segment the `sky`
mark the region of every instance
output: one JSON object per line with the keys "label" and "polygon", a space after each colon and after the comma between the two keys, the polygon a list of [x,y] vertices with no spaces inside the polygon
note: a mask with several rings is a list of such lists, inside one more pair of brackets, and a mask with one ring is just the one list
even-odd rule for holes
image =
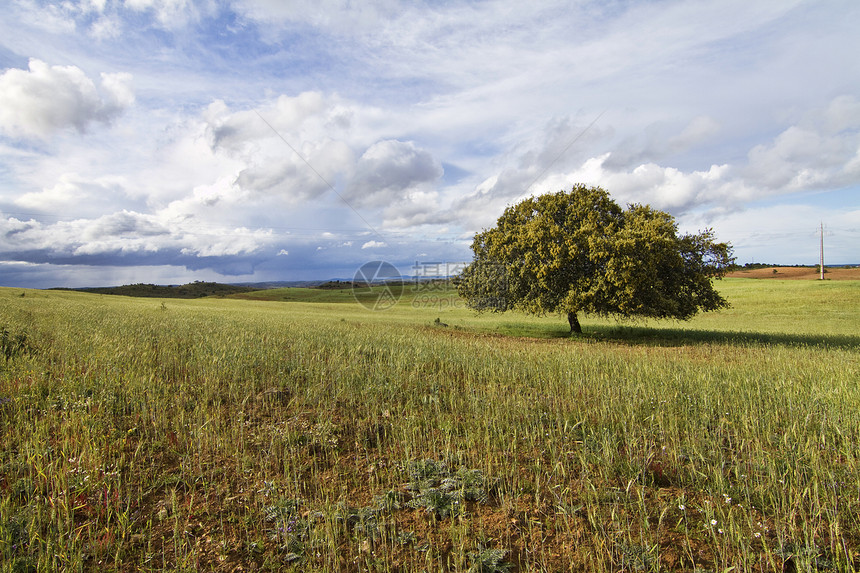
{"label": "sky", "polygon": [[860,3],[855,0],[585,0],[553,1],[151,0],[7,0],[0,23],[0,286],[37,288],[103,286],[138,283],[179,284],[195,281],[240,282],[350,278],[366,261],[389,261],[403,274],[420,274],[432,263],[469,262],[474,233],[493,226],[506,207],[524,198],[584,184],[604,187],[621,206],[640,202],[673,214],[682,233],[712,228],[718,240],[732,243],[738,263],[817,264],[823,222],[826,264],[860,264]]}

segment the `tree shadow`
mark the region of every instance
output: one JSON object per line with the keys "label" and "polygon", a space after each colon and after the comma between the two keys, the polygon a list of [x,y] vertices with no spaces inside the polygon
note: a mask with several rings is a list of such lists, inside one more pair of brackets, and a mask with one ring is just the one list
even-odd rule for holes
{"label": "tree shadow", "polygon": [[[586,328],[583,338],[593,340],[608,341],[632,345],[659,346],[673,347],[698,343],[702,344],[713,343],[743,346],[762,345],[776,345],[792,347],[816,347],[829,349],[860,350],[860,336],[852,335],[826,335],[775,333],[748,331],[729,331],[671,328],[652,328],[641,326],[627,326],[599,325]],[[569,333],[565,332],[556,337],[570,337]]]}

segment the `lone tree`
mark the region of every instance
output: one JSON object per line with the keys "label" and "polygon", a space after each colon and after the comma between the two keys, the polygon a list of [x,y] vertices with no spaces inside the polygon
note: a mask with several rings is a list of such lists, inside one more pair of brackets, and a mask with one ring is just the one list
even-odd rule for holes
{"label": "lone tree", "polygon": [[572,333],[581,333],[578,313],[611,316],[690,320],[699,310],[710,311],[730,306],[714,288],[711,279],[723,277],[733,262],[730,244],[714,242],[713,230],[679,236],[673,216],[645,205],[633,204],[622,210],[602,188],[576,185],[572,190],[532,197],[506,209],[495,227],[476,234],[472,246],[474,260],[460,275],[458,291],[472,309],[497,311],[518,310],[537,314],[566,313]]}

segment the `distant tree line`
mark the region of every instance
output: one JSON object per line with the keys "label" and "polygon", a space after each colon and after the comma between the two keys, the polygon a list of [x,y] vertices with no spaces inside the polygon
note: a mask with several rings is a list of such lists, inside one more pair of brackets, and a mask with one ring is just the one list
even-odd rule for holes
{"label": "distant tree line", "polygon": [[188,299],[201,298],[209,296],[225,296],[233,294],[252,292],[259,289],[250,287],[224,284],[212,282],[205,282],[195,281],[195,282],[183,285],[160,285],[139,283],[114,287],[105,287],[83,288],[72,290],[101,294],[116,295],[136,297],[167,298],[175,298]]}

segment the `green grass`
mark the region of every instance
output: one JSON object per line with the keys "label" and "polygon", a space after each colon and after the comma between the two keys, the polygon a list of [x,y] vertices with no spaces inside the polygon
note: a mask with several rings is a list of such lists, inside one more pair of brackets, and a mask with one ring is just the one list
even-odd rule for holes
{"label": "green grass", "polygon": [[[746,279],[724,279],[717,284],[729,297],[732,307],[729,311],[703,314],[688,322],[672,321],[630,321],[587,317],[583,319],[586,337],[622,341],[665,343],[698,341],[703,342],[779,343],[783,344],[860,346],[857,303],[860,298],[860,281],[758,281]],[[334,317],[357,317],[361,320],[390,323],[433,321],[437,318],[450,326],[473,331],[524,337],[567,338],[570,330],[564,317],[553,315],[538,317],[511,313],[501,314],[489,313],[478,315],[467,309],[454,290],[443,285],[407,285],[393,289],[400,304],[381,313],[365,312],[381,297],[385,287],[374,287],[371,291],[360,290],[357,295],[349,289],[327,290],[308,288],[283,288],[236,295],[230,298],[297,303],[316,303],[311,312],[323,309]],[[293,307],[301,313],[302,307]]]}
{"label": "green grass", "polygon": [[397,305],[384,312],[367,310],[347,291],[271,290],[270,301],[227,299],[171,300],[118,298],[71,292],[0,289],[0,571],[106,570],[439,571],[604,571],[781,570],[786,562],[808,571],[852,571],[860,568],[860,363],[860,282],[759,281],[726,279],[718,285],[734,308],[685,323],[628,323],[586,318],[581,338],[569,338],[564,318],[471,313],[450,290],[407,287]]}

